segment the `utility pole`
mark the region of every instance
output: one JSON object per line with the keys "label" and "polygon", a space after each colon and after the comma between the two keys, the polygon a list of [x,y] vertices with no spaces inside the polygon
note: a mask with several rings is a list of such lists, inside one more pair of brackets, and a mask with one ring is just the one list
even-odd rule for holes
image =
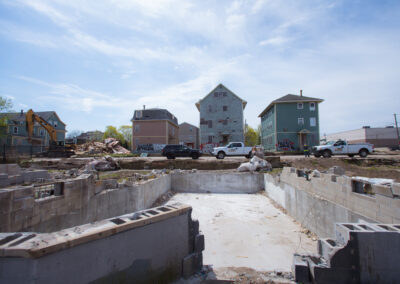
{"label": "utility pole", "polygon": [[395,121],[395,125],[397,133],[398,147],[399,150],[400,148],[400,138],[398,126],[397,121],[397,115],[395,112],[394,117]]}

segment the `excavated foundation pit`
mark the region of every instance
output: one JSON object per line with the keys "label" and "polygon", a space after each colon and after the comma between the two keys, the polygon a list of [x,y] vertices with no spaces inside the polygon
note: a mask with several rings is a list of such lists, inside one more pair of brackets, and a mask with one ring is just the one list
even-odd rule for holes
{"label": "excavated foundation pit", "polygon": [[[280,178],[265,174],[255,173],[184,171],[177,170],[170,173],[160,173],[149,179],[137,181],[110,179],[98,180],[94,175],[86,175],[63,181],[53,188],[53,195],[42,197],[35,195],[35,185],[0,188],[1,221],[0,248],[0,272],[8,271],[0,276],[1,281],[23,282],[36,277],[46,282],[56,278],[45,266],[54,261],[65,262],[65,268],[55,267],[50,271],[58,271],[60,275],[87,273],[86,278],[70,277],[65,279],[74,283],[96,281],[115,282],[122,278],[139,277],[149,281],[151,275],[170,280],[183,276],[187,277],[200,269],[202,263],[212,265],[216,272],[227,278],[227,268],[247,268],[262,271],[290,271],[294,253],[314,254],[317,248],[316,239],[285,213],[286,211],[304,226],[321,237],[334,237],[334,222],[377,221],[360,209],[338,204],[338,199],[331,195],[348,190],[354,200],[382,202],[382,196],[397,203],[397,194],[369,197],[353,191],[351,179],[345,181],[343,176],[329,175],[308,179],[298,175],[295,169],[285,168]],[[80,271],[80,265],[68,265],[68,261],[75,262],[77,257],[84,263],[96,263],[104,269],[100,272],[96,269]],[[178,193],[163,206],[151,208],[154,203],[170,191]],[[138,260],[134,254],[127,254],[125,250],[142,251]],[[15,272],[23,266],[28,266],[27,273],[20,275]],[[325,191],[318,192],[317,186],[331,193],[321,198]],[[204,236],[199,231],[199,223],[192,219],[192,209],[194,218],[200,220],[200,229]],[[269,198],[285,210],[278,210]],[[372,186],[371,190],[378,192],[378,188]],[[43,270],[31,268],[43,266]],[[387,194],[381,187],[380,193]],[[102,257],[92,257],[93,253]]]}

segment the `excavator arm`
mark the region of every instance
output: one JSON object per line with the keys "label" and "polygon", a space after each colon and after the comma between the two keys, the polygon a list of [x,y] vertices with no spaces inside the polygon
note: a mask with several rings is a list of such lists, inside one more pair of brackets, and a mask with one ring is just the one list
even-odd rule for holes
{"label": "excavator arm", "polygon": [[33,132],[34,126],[34,122],[37,121],[49,134],[51,141],[56,142],[57,140],[57,134],[55,128],[51,125],[48,122],[38,115],[34,113],[32,109],[31,109],[27,112],[26,117],[26,126],[28,134],[28,140],[31,141],[31,139]]}

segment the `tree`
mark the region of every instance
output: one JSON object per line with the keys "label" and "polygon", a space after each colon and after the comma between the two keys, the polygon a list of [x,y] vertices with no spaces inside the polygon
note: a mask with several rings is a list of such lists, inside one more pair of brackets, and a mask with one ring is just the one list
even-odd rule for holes
{"label": "tree", "polygon": [[[9,112],[12,106],[11,100],[4,98],[0,96],[0,113]],[[7,126],[8,120],[6,115],[0,115],[0,136],[4,136],[7,132]]]}
{"label": "tree", "polygon": [[246,127],[245,140],[245,145],[248,146],[253,146],[257,144],[258,140],[258,135],[256,131],[252,127],[248,126]]}
{"label": "tree", "polygon": [[130,125],[121,125],[118,130],[123,136],[125,141],[125,145],[124,146],[129,149],[131,148],[132,140],[132,126]]}
{"label": "tree", "polygon": [[110,138],[114,138],[120,141],[122,145],[125,141],[123,135],[118,131],[116,127],[112,126],[107,126],[105,132],[103,136],[103,139]]}

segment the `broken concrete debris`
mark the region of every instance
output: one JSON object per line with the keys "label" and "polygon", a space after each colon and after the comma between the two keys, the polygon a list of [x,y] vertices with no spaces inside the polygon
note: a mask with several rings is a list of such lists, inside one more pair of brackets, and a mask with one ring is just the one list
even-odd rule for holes
{"label": "broken concrete debris", "polygon": [[120,169],[120,167],[117,161],[110,156],[106,156],[102,158],[92,161],[87,164],[83,173],[88,173],[91,171],[110,171]]}
{"label": "broken concrete debris", "polygon": [[119,141],[114,138],[108,138],[104,140],[104,143],[100,142],[88,142],[84,144],[80,145],[77,146],[77,153],[80,154],[101,154],[105,153],[124,154],[128,154],[131,152],[130,151],[121,146]]}
{"label": "broken concrete debris", "polygon": [[272,165],[267,161],[264,159],[257,157],[259,156],[254,156],[250,161],[250,162],[243,163],[239,166],[237,170],[240,172],[244,172],[248,171],[253,172],[257,170],[260,170],[267,171],[272,169]]}

